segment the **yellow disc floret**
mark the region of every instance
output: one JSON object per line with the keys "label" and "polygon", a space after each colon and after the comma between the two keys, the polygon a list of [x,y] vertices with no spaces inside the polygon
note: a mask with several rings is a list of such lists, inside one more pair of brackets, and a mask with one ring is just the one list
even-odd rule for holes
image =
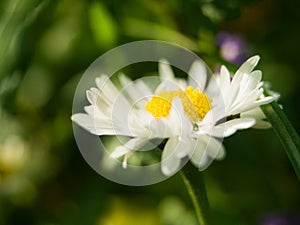
{"label": "yellow disc floret", "polygon": [[165,91],[160,92],[158,95],[153,96],[151,100],[146,103],[145,109],[153,115],[157,119],[164,117],[168,117],[172,106],[172,102],[174,98],[179,97],[181,100],[184,110],[185,114],[189,117],[192,122],[196,122],[202,120],[206,114],[211,108],[211,103],[210,99],[206,96],[204,92],[199,92],[199,89],[194,89],[189,85],[184,91],[180,89],[167,92]]}

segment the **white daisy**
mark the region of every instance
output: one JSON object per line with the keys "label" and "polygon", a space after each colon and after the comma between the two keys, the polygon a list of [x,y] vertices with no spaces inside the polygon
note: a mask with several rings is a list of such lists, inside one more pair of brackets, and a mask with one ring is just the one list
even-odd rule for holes
{"label": "white daisy", "polygon": [[[184,157],[189,157],[194,165],[203,170],[215,159],[220,159],[224,157],[225,151],[220,139],[231,135],[240,129],[246,129],[255,125],[258,118],[262,121],[263,116],[254,111],[259,106],[272,101],[273,97],[262,97],[261,71],[251,71],[258,62],[258,57],[252,57],[243,64],[232,79],[226,67],[222,67],[217,84],[212,77],[207,83],[206,69],[202,62],[196,60],[190,68],[187,81],[175,77],[169,64],[164,60],[159,63],[159,73],[163,79],[153,93],[147,85],[141,80],[132,81],[124,75],[119,76],[120,82],[125,89],[121,93],[105,74],[96,79],[97,88],[92,88],[87,91],[87,97],[91,105],[85,107],[86,112],[73,115],[72,120],[90,132],[96,135],[121,135],[130,137],[128,142],[117,147],[111,154],[112,158],[124,157],[122,166],[127,167],[127,159],[133,151],[142,150],[155,139],[166,140],[162,155],[162,172],[168,176],[174,173],[181,167],[181,162]],[[226,122],[226,118],[233,118]]]}
{"label": "white daisy", "polygon": [[217,74],[215,77],[219,85],[218,89],[213,90],[215,95],[220,95],[222,100],[224,103],[224,110],[226,117],[237,115],[243,118],[249,117],[251,118],[255,118],[256,122],[253,128],[269,128],[271,125],[265,120],[266,118],[259,106],[265,104],[266,104],[278,99],[279,95],[277,93],[271,96],[265,97],[263,91],[262,72],[258,70],[253,71],[259,60],[259,56],[255,56],[250,58],[238,69],[236,73],[232,76],[226,67],[224,66],[221,67],[220,74]]}

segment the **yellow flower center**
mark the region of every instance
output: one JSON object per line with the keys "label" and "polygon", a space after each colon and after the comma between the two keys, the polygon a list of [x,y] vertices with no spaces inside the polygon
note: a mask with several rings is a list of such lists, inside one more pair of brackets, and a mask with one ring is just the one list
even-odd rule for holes
{"label": "yellow flower center", "polygon": [[211,108],[211,100],[206,96],[204,92],[200,93],[198,88],[194,90],[190,85],[184,90],[175,90],[167,92],[165,91],[160,92],[157,96],[153,96],[151,100],[146,103],[145,109],[153,115],[157,119],[164,117],[168,117],[172,106],[172,102],[174,98],[179,97],[181,100],[184,110],[185,114],[189,117],[192,122],[196,122],[202,120],[206,114]]}

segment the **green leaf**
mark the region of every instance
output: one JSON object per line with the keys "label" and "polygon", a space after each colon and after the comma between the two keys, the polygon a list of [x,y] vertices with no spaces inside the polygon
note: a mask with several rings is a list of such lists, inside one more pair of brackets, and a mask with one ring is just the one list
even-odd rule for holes
{"label": "green leaf", "polygon": [[99,2],[94,2],[90,5],[89,12],[90,26],[91,26],[94,37],[97,44],[100,48],[108,49],[114,46],[116,42],[117,36],[117,26],[115,22],[107,9]]}
{"label": "green leaf", "polygon": [[199,51],[199,47],[194,39],[188,37],[169,27],[162,25],[138,19],[131,18],[128,18],[124,19],[124,33],[129,36],[137,38],[142,38],[160,40],[171,42],[178,44],[193,51]]}
{"label": "green leaf", "polygon": [[281,142],[286,151],[286,152],[291,163],[299,180],[300,180],[300,141],[299,137],[297,133],[290,122],[285,114],[280,107],[277,102],[273,102],[269,104],[262,106],[261,107],[263,111],[270,123],[271,123],[274,130]]}

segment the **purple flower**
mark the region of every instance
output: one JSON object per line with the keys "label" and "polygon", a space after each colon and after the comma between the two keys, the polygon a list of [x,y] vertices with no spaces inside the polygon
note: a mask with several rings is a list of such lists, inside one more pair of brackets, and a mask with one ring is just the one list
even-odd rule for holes
{"label": "purple flower", "polygon": [[270,213],[272,214],[268,214],[263,217],[260,224],[263,225],[300,225],[300,217],[295,214],[292,215],[288,214],[276,214]]}
{"label": "purple flower", "polygon": [[245,40],[240,37],[240,36],[232,34],[225,32],[220,32],[217,36],[216,38],[216,42],[220,49],[219,51],[222,58],[229,62],[233,63],[237,65],[241,65],[249,56],[249,52],[248,51],[249,47],[245,41]]}

